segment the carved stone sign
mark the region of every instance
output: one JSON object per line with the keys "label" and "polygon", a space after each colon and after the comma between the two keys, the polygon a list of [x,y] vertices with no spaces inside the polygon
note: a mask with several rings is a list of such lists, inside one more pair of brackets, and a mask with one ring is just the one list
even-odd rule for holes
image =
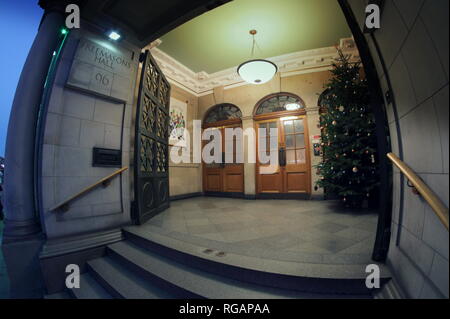
{"label": "carved stone sign", "polygon": [[93,38],[82,38],[78,46],[71,69],[67,84],[73,86],[98,93],[104,95],[113,97],[121,100],[128,101],[132,92],[132,80],[134,76],[137,62],[133,56],[133,52],[117,46],[106,40],[102,40]]}

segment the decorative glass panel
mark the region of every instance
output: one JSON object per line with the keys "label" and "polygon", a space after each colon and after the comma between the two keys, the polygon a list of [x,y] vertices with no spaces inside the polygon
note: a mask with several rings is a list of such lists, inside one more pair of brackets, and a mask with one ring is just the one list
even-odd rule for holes
{"label": "decorative glass panel", "polygon": [[297,134],[296,137],[296,148],[305,148],[304,134]]}
{"label": "decorative glass panel", "polygon": [[273,95],[268,98],[262,102],[260,104],[256,111],[256,115],[258,115],[276,112],[285,111],[293,111],[305,108],[305,106],[302,100],[292,95],[281,93],[274,96]]}
{"label": "decorative glass panel", "polygon": [[285,134],[290,134],[294,133],[293,122],[294,121],[285,121],[284,124],[285,130]]}
{"label": "decorative glass panel", "polygon": [[304,127],[303,120],[296,120],[294,121],[295,131],[297,133],[303,133],[304,131]]}
{"label": "decorative glass panel", "polygon": [[297,156],[297,164],[306,164],[306,150],[304,149],[298,149],[296,150]]}
{"label": "decorative glass panel", "polygon": [[287,164],[295,164],[296,162],[296,157],[295,157],[296,155],[295,150],[287,150],[286,155]]}
{"label": "decorative glass panel", "polygon": [[287,149],[291,148],[295,148],[294,140],[294,136],[293,135],[289,135],[287,136],[286,137],[286,147]]}
{"label": "decorative glass panel", "polygon": [[224,104],[219,104],[213,107],[207,114],[204,122],[208,124],[227,120],[235,119],[239,119],[242,117],[242,113],[238,107],[232,104],[226,103],[222,103]]}

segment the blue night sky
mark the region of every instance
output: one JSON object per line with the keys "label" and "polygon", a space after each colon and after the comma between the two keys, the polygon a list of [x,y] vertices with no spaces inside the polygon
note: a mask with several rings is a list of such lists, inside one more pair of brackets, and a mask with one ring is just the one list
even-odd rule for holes
{"label": "blue night sky", "polygon": [[4,157],[7,130],[10,112],[16,88],[22,68],[37,31],[43,11],[37,4],[39,0],[0,0],[0,30],[2,30],[2,41],[0,53],[0,68],[1,72],[0,81],[0,145],[0,156]]}

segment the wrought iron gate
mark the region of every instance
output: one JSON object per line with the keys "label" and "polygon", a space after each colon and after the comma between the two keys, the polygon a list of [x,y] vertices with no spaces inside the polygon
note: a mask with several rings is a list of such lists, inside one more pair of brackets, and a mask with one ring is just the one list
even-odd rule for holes
{"label": "wrought iron gate", "polygon": [[165,209],[169,207],[169,159],[168,155],[170,86],[160,69],[148,50],[140,57],[143,62],[136,114],[135,133],[135,140],[134,171],[135,199],[133,207],[133,218],[136,224],[141,224]]}

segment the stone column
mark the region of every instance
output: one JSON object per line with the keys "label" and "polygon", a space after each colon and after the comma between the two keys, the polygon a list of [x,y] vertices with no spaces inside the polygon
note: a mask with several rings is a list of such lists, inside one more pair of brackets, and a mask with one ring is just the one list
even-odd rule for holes
{"label": "stone column", "polygon": [[322,156],[318,157],[314,155],[314,151],[312,143],[312,138],[315,136],[320,136],[321,134],[320,128],[318,127],[319,121],[320,123],[319,107],[306,107],[308,129],[309,137],[310,149],[309,149],[311,161],[311,199],[323,199],[324,194],[322,188],[315,189],[316,183],[320,177],[317,174],[317,169],[314,167],[322,162]]}
{"label": "stone column", "polygon": [[4,195],[5,215],[4,243],[26,239],[34,236],[40,232],[40,224],[35,205],[34,182],[34,159],[36,126],[43,89],[53,52],[57,46],[61,28],[64,24],[64,18],[63,11],[53,8],[45,12],[37,35],[30,50],[19,80],[14,99],[10,116],[6,146],[5,179]]}
{"label": "stone column", "polygon": [[5,226],[2,247],[10,284],[10,298],[42,298],[44,286],[39,264],[39,255],[43,241],[41,235],[41,227],[37,209],[35,207],[35,199],[34,160],[36,127],[44,85],[50,64],[61,35],[60,30],[64,25],[64,1],[47,1],[41,0],[39,3],[45,10],[37,35],[30,50],[19,80],[12,107],[9,124],[6,148],[5,183]]}
{"label": "stone column", "polygon": [[[244,149],[244,157],[245,161],[244,166],[244,192],[246,197],[252,198],[256,195],[255,178],[255,170],[256,166],[255,163],[249,163],[248,157],[250,149],[248,148],[253,147],[253,150],[256,154],[256,133],[255,135],[255,140],[252,144],[248,142],[247,137],[243,139]],[[254,122],[252,116],[242,117],[242,125],[244,132],[248,128],[254,129]]]}

